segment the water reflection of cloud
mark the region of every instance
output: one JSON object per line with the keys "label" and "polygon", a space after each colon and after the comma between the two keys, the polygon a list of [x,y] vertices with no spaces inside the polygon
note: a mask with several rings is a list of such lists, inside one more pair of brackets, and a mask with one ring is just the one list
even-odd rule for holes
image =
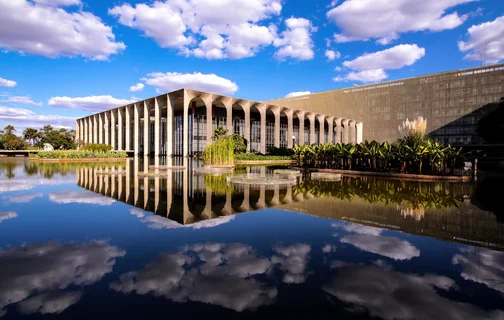
{"label": "water reflection of cloud", "polygon": [[462,270],[461,275],[464,279],[484,284],[490,288],[504,293],[504,252],[493,251],[485,248],[474,248],[473,250],[465,249],[461,250],[464,254],[456,254],[452,259],[453,264],[462,266]]}
{"label": "water reflection of cloud", "polygon": [[[224,216],[200,221],[185,225],[179,223],[173,220],[169,219],[165,217],[154,215],[150,215],[141,220],[143,222],[147,224],[149,228],[154,229],[165,229],[188,228],[195,229],[212,228],[229,222],[235,219],[235,215],[229,216]],[[141,218],[138,211],[134,213],[130,212],[130,213],[136,215]]]}
{"label": "water reflection of cloud", "polygon": [[279,255],[272,256],[272,262],[280,264],[280,268],[286,272],[282,280],[287,283],[304,283],[306,276],[305,271],[311,248],[308,244],[295,244],[288,246],[276,246],[272,249]]}
{"label": "water reflection of cloud", "polygon": [[46,179],[41,177],[37,177],[24,179],[0,180],[0,192],[4,192],[23,191],[30,190],[40,185],[57,185],[70,183],[75,184],[75,176],[68,176],[66,177],[54,178],[50,179]]}
{"label": "water reflection of cloud", "polygon": [[332,227],[341,228],[348,232],[353,233],[344,236],[339,239],[341,243],[345,243],[350,244],[364,251],[373,253],[396,260],[409,260],[420,255],[420,251],[408,241],[394,237],[381,235],[383,229],[356,224],[333,224]]}
{"label": "water reflection of cloud", "polygon": [[17,213],[12,211],[7,211],[9,212],[0,212],[0,223],[4,220],[11,219],[17,217],[18,215]]}
{"label": "water reflection of cloud", "polygon": [[273,264],[268,258],[257,255],[251,247],[237,243],[232,244],[212,243],[185,246],[180,252],[171,254],[163,253],[151,264],[139,271],[126,273],[121,276],[119,282],[111,284],[111,288],[124,293],[151,294],[155,296],[162,296],[177,302],[194,301],[217,305],[237,311],[254,309],[260,306],[272,304],[276,298],[277,290],[266,283],[258,280],[255,276],[267,273]]}
{"label": "water reflection of cloud", "polygon": [[63,204],[77,203],[82,204],[93,204],[103,206],[107,206],[112,204],[116,201],[114,199],[107,197],[101,195],[87,190],[80,191],[65,191],[54,193],[49,195],[49,199],[54,203]]}
{"label": "water reflection of cloud", "polygon": [[10,203],[26,203],[30,202],[34,199],[36,198],[43,197],[43,193],[34,193],[36,194],[31,194],[19,196],[10,196],[12,197],[4,196],[3,199],[4,199]]}
{"label": "water reflection of cloud", "polygon": [[350,310],[357,313],[367,311],[371,316],[386,319],[444,319],[448,320],[463,319],[503,319],[504,312],[498,310],[489,312],[470,304],[453,301],[438,294],[438,290],[448,291],[456,289],[456,284],[452,279],[437,275],[424,275],[408,274],[392,271],[375,266],[351,265],[346,264],[338,268],[338,276],[334,278],[330,284],[324,287],[325,291],[343,301],[355,305]]}
{"label": "water reflection of cloud", "polygon": [[[109,245],[107,241],[93,241],[81,244],[62,244],[55,242],[51,242],[26,246],[14,247],[0,250],[0,311],[8,305],[22,302],[17,306],[25,313],[39,312],[43,313],[60,312],[79,300],[80,295],[68,291],[62,292],[54,290],[63,290],[72,285],[81,286],[89,285],[98,281],[106,274],[112,271],[116,258],[124,256],[125,252],[114,246]],[[36,296],[30,297],[35,292]]]}

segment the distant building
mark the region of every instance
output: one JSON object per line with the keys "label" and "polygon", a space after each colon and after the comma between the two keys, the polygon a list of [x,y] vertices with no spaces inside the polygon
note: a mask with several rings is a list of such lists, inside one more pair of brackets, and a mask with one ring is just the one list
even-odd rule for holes
{"label": "distant building", "polygon": [[398,126],[407,118],[411,119],[421,116],[427,118],[429,135],[436,141],[458,145],[471,145],[484,143],[475,131],[478,120],[494,107],[494,103],[504,96],[504,64],[454,71],[394,81],[335,90],[294,97],[258,102],[188,89],[182,89],[76,120],[77,138],[83,143],[103,143],[112,145],[114,149],[133,151],[137,154],[174,155],[189,155],[201,153],[218,125],[227,128],[230,133],[238,133],[246,139],[248,151],[264,153],[273,147],[291,148],[295,144],[315,144],[327,142],[360,142],[364,140],[393,141],[399,137]]}

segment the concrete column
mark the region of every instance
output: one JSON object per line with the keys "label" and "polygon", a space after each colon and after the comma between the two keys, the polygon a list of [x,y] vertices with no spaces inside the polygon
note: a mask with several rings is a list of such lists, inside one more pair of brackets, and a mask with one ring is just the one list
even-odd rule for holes
{"label": "concrete column", "polygon": [[154,154],[157,158],[158,157],[160,153],[160,133],[161,135],[160,129],[161,119],[159,101],[158,103],[158,98],[154,98],[154,118],[155,116],[154,125],[154,131],[155,129],[154,136]]}
{"label": "concrete column", "polygon": [[243,186],[244,190],[244,197],[242,203],[240,207],[243,211],[247,212],[250,211],[250,185],[245,185]]}
{"label": "concrete column", "polygon": [[324,144],[325,142],[325,136],[324,132],[325,126],[325,116],[323,115],[319,115],[318,114],[317,119],[319,122],[319,144]]}
{"label": "concrete column", "polygon": [[314,144],[316,140],[315,123],[315,116],[314,114],[310,114],[309,116],[308,114],[308,118],[310,122],[310,144]]}
{"label": "concrete column", "polygon": [[304,126],[305,119],[304,112],[300,111],[297,114],[299,121],[299,135],[297,143],[300,145],[305,145]]}
{"label": "concrete column", "polygon": [[144,152],[144,156],[145,156],[149,155],[149,138],[150,114],[149,109],[147,101],[143,101],[143,120],[144,118],[143,124]]}
{"label": "concrete column", "polygon": [[93,143],[98,143],[98,115],[96,114],[94,115],[93,116]]}
{"label": "concrete column", "polygon": [[204,99],[206,110],[206,145],[210,144],[213,133],[213,131],[212,114],[213,114],[212,99]]}
{"label": "concrete column", "polygon": [[191,99],[191,97],[187,91],[188,90],[184,90],[183,105],[183,156],[187,157],[188,155],[189,157],[189,145],[188,147],[189,140],[188,138],[189,134],[188,125],[189,119],[188,114],[189,110],[189,106]]}
{"label": "concrete column", "polygon": [[[130,169],[131,164],[129,159],[126,160],[125,177],[125,202],[128,203],[129,203],[130,191],[131,183],[130,179],[131,173],[131,167]],[[128,106],[127,109],[129,108]]]}
{"label": "concrete column", "polygon": [[87,143],[89,144],[93,143],[93,134],[92,136],[93,128],[93,121],[92,116],[87,117],[87,119],[88,124],[87,127],[88,128],[87,133],[88,137],[87,139]]}
{"label": "concrete column", "polygon": [[125,109],[125,150],[131,150],[131,125],[131,106],[126,106]]}
{"label": "concrete column", "polygon": [[281,147],[280,146],[280,110],[278,109],[274,111],[273,111],[275,119],[274,134],[274,146],[277,148]]}
{"label": "concrete column", "polygon": [[[136,206],[138,202],[139,194],[139,179],[138,175],[139,171],[139,158],[135,153],[134,160],[134,168],[133,166],[134,172],[133,178],[134,180],[134,193],[133,197],[134,197],[133,201],[133,205]],[[136,110],[138,108],[137,104],[135,104],[134,106]],[[138,143],[135,143],[135,147],[138,147]]]}
{"label": "concrete column", "polygon": [[84,144],[87,143],[87,121],[84,117],[82,120],[81,118],[81,121],[83,125],[82,140]]}
{"label": "concrete column", "polygon": [[167,110],[166,133],[167,133],[166,137],[167,141],[166,140],[167,157],[168,157],[172,156],[173,150],[173,109],[175,106],[175,100],[167,94]]}
{"label": "concrete column", "polygon": [[117,111],[118,128],[117,139],[118,141],[117,146],[117,150],[123,150],[123,125],[124,127],[123,119],[122,108],[118,108]]}
{"label": "concrete column", "polygon": [[139,126],[140,118],[139,114],[140,110],[140,104],[135,104],[133,105],[134,113],[134,134],[133,149],[136,157],[139,153]]}
{"label": "concrete column", "polygon": [[115,112],[116,110],[112,109],[114,110],[110,110],[111,115],[110,117],[111,135],[111,142],[112,150],[116,150],[117,149],[116,140],[116,116]]}
{"label": "concrete column", "polygon": [[341,118],[335,118],[334,123],[335,121],[335,134],[336,138],[335,139],[335,143],[341,143]]}
{"label": "concrete column", "polygon": [[260,153],[266,154],[266,107],[264,106],[260,106],[262,107],[258,107],[258,109],[260,113]]}
{"label": "concrete column", "polygon": [[357,130],[357,134],[356,141],[358,143],[362,143],[363,141],[363,123],[361,122],[357,122],[356,126]]}
{"label": "concrete column", "polygon": [[341,127],[342,133],[342,143],[348,143],[349,141],[349,120],[345,119],[342,119],[341,123],[342,125],[342,129]]}
{"label": "concrete column", "polygon": [[[76,120],[75,123],[75,137],[74,139],[77,143],[77,140],[80,140],[80,135],[79,120]],[[78,145],[76,142],[77,147],[78,149]]]}
{"label": "concrete column", "polygon": [[104,117],[103,113],[99,113],[101,114],[98,114],[98,134],[99,138],[98,142],[101,144],[105,143],[104,142],[104,138],[103,136],[104,132],[103,115]]}
{"label": "concrete column", "polygon": [[228,133],[231,134],[233,133],[232,116],[232,101],[230,100],[228,100],[226,104],[225,102],[226,114],[227,114],[226,121]]}
{"label": "concrete column", "polygon": [[105,121],[104,132],[105,130],[105,136],[104,143],[108,145],[110,145],[110,112],[108,111],[104,113]]}
{"label": "concrete column", "polygon": [[334,143],[334,127],[333,129],[334,122],[334,118],[332,117],[328,117],[328,141],[326,142],[332,143],[330,144]]}
{"label": "concrete column", "polygon": [[354,120],[350,120],[349,123],[348,128],[349,126],[348,132],[349,130],[349,142],[352,143],[356,143],[356,133],[355,122]]}
{"label": "concrete column", "polygon": [[291,110],[286,113],[287,119],[287,148],[292,149],[293,147],[293,111]]}
{"label": "concrete column", "polygon": [[243,105],[243,107],[245,115],[244,137],[247,143],[247,152],[250,152],[250,148],[251,144],[250,134],[251,130],[250,131],[251,126],[250,119],[250,101],[246,101]]}

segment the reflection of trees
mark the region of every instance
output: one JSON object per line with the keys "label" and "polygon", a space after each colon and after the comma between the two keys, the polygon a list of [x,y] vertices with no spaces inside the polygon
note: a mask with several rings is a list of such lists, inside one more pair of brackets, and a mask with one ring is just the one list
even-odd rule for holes
{"label": "reflection of trees", "polygon": [[21,312],[26,313],[40,312],[45,313],[59,313],[79,300],[81,294],[66,289],[71,286],[86,286],[97,282],[106,274],[111,272],[117,258],[124,256],[125,252],[114,246],[109,245],[107,241],[93,241],[81,244],[63,244],[52,242],[9,248],[0,250],[0,314],[6,312],[5,307],[17,303]]}
{"label": "reflection of trees", "polygon": [[8,179],[13,179],[15,176],[14,169],[21,164],[20,163],[20,162],[14,160],[9,159],[0,161],[0,176],[4,176]]}
{"label": "reflection of trees", "polygon": [[217,195],[225,195],[233,190],[233,187],[227,183],[227,177],[230,175],[219,175],[205,174],[204,179],[204,184],[205,188],[209,189]]}
{"label": "reflection of trees", "polygon": [[427,210],[433,208],[438,208],[459,207],[463,199],[464,195],[453,183],[441,182],[423,182],[379,179],[366,177],[356,178],[344,178],[338,183],[308,180],[304,180],[294,187],[294,195],[308,193],[318,196],[324,196],[333,197],[342,200],[351,200],[356,196],[372,204],[377,203],[381,203],[386,206],[391,204],[416,209],[421,208]]}

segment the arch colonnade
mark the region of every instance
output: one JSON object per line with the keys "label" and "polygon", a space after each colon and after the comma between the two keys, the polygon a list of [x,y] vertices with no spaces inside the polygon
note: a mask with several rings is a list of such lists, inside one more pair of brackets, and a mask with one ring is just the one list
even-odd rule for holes
{"label": "arch colonnade", "polygon": [[113,150],[133,151],[135,155],[145,155],[166,156],[181,155],[188,156],[202,152],[207,141],[211,140],[215,127],[221,126],[227,129],[229,133],[237,133],[245,138],[248,151],[265,153],[273,147],[280,148],[291,148],[296,144],[308,144],[362,142],[363,124],[356,120],[271,105],[266,102],[257,102],[187,89],[183,89],[105,111],[76,120],[76,136],[81,144],[99,143],[112,145]]}

